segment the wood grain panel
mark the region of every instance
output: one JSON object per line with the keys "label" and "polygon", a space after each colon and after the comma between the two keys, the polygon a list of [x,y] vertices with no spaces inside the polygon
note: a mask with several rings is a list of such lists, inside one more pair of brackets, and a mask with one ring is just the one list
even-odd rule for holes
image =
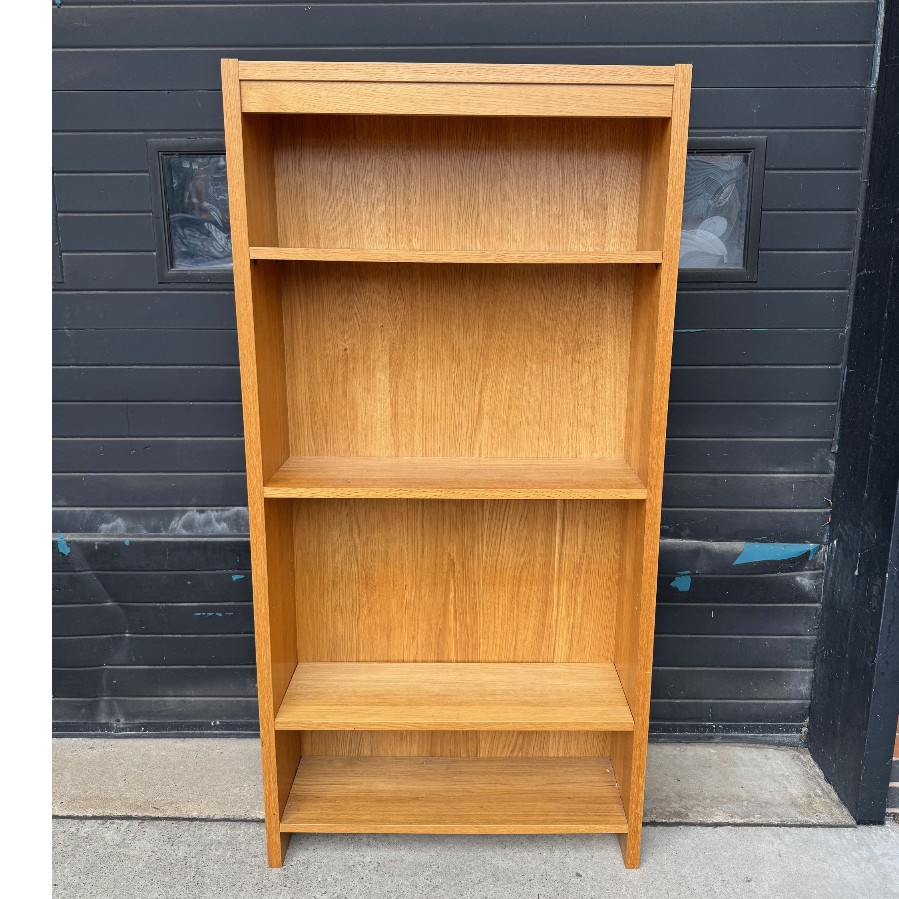
{"label": "wood grain panel", "polygon": [[477,754],[481,757],[488,758],[496,757],[509,758],[584,758],[608,755],[610,740],[613,734],[608,732],[586,731],[486,731],[478,734]]}
{"label": "wood grain panel", "polygon": [[552,499],[644,499],[646,489],[623,459],[499,459],[346,457],[307,457],[291,456],[265,485],[265,497],[294,498],[308,497],[365,498]]}
{"label": "wood grain panel", "polygon": [[572,759],[491,759],[331,757],[307,757],[302,759],[281,826],[287,832],[400,833],[577,833],[626,832],[628,828],[608,758]]}
{"label": "wood grain panel", "polygon": [[[628,504],[597,501],[302,500],[294,502],[297,599],[298,658],[305,662],[611,662],[622,505]],[[523,627],[508,626],[522,620]]]}
{"label": "wood grain panel", "polygon": [[[279,468],[288,454],[288,440],[282,316],[277,274],[265,266],[252,273],[247,247],[248,218],[259,214],[259,197],[247,195],[246,182],[266,192],[255,174],[245,180],[245,173],[254,169],[256,160],[251,156],[244,158],[244,137],[236,60],[222,60],[222,77],[231,211],[235,257],[234,273],[246,454],[251,547],[254,564],[254,608],[262,762],[268,858],[270,866],[281,867],[288,842],[279,831],[279,822],[300,757],[300,741],[296,734],[275,733],[274,716],[287,689],[297,661],[295,638],[296,622],[291,544],[293,532],[290,510],[272,503],[266,508],[262,484]],[[248,137],[247,147],[250,152],[259,149],[259,141]]]}
{"label": "wood grain panel", "polygon": [[485,504],[484,548],[482,573],[483,597],[479,607],[480,662],[514,661],[551,662],[554,655],[554,609],[556,593],[557,554],[560,547],[557,539],[558,503],[542,501],[492,502]]}
{"label": "wood grain panel", "polygon": [[532,664],[345,663],[300,663],[276,717],[276,728],[283,730],[517,730],[534,731],[585,730],[608,731],[633,729],[632,719],[613,664]]}
{"label": "wood grain panel", "polygon": [[298,456],[593,458],[623,455],[633,266],[438,266],[398,264],[278,263],[282,270],[292,454]]}
{"label": "wood grain panel", "polygon": [[242,110],[246,113],[305,114],[346,114],[430,116],[508,116],[537,117],[541,116],[578,117],[588,116],[617,118],[668,117],[672,112],[672,88],[665,86],[616,86],[549,84],[517,84],[509,85],[450,83],[331,82],[311,81],[246,81],[241,86]]}
{"label": "wood grain panel", "polygon": [[[627,836],[620,839],[626,867],[635,869],[639,864],[652,665],[655,600],[668,396],[677,276],[675,249],[679,246],[690,95],[691,67],[676,66],[675,106],[670,123],[659,131],[660,144],[646,173],[659,186],[665,171],[665,204],[663,238],[664,264],[656,271],[643,266],[635,281],[627,427],[626,456],[648,488],[646,503],[635,503],[626,508],[622,539],[621,584],[618,603],[615,662],[636,723],[633,734],[612,736],[610,752],[630,827]],[[657,227],[658,214],[644,218],[649,237]]]}
{"label": "wood grain panel", "polygon": [[550,757],[555,758],[608,756],[611,733],[607,732],[588,731],[367,731],[302,731],[301,738],[304,756],[380,756],[403,757],[414,756],[508,758]]}
{"label": "wood grain panel", "polygon": [[303,731],[300,736],[304,757],[314,756],[383,757],[401,758],[408,757],[478,757],[479,733],[474,731],[373,731],[353,730],[349,731]]}
{"label": "wood grain panel", "polygon": [[611,657],[620,579],[619,535],[629,503],[565,501],[557,503],[556,534],[557,541],[554,607],[554,639],[553,662],[592,662]]}
{"label": "wood grain panel", "polygon": [[240,79],[248,81],[326,81],[399,82],[528,83],[670,85],[674,83],[674,67],[638,66],[533,65],[410,63],[276,62],[241,61],[239,65]]}
{"label": "wood grain panel", "polygon": [[669,160],[667,150],[670,145],[671,121],[666,119],[657,119],[648,125],[648,131],[643,160],[637,241],[636,246],[640,248],[661,248],[664,238],[667,207],[659,201],[661,197],[667,197],[667,181]]}
{"label": "wood grain panel", "polygon": [[500,251],[389,249],[284,247],[266,246],[250,248],[250,258],[262,260],[305,261],[379,262],[455,263],[510,264],[625,264],[658,263],[662,261],[661,251],[572,252],[542,251],[512,252]]}
{"label": "wood grain panel", "polygon": [[[305,662],[609,662],[612,655],[622,503],[595,501],[312,500],[282,502],[295,510],[298,657]],[[367,748],[371,754],[515,755],[531,749],[560,755],[596,755],[607,751],[607,741],[565,732],[535,743],[534,738],[508,729],[498,734],[479,734],[447,751],[445,739],[370,733],[364,738],[342,734],[304,734],[304,745],[323,755],[339,755]]]}
{"label": "wood grain panel", "polygon": [[[636,251],[643,160],[652,123],[635,120],[476,118],[322,115],[282,117],[276,120],[274,160],[277,180],[279,247],[380,250],[590,253]],[[659,251],[662,247],[643,244],[639,249]],[[253,246],[271,245],[259,239]]]}
{"label": "wood grain panel", "polygon": [[362,503],[351,500],[304,500],[292,504],[295,508],[295,531],[299,656],[304,661],[422,661],[445,662],[478,660],[477,627],[478,579],[481,554],[483,508],[481,502],[372,500]]}
{"label": "wood grain panel", "polygon": [[245,167],[247,210],[246,232],[249,243],[277,243],[277,192],[274,165],[274,121],[270,116],[241,117],[241,126],[245,156],[252,163]]}

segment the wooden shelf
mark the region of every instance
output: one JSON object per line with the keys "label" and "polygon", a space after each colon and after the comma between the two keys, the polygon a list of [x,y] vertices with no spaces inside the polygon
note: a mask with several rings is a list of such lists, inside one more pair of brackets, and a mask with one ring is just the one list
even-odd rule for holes
{"label": "wooden shelf", "polygon": [[304,756],[300,762],[280,824],[281,832],[397,833],[627,833],[628,826],[609,758],[503,758],[349,757]]}
{"label": "wooden shelf", "polygon": [[646,499],[646,487],[623,458],[571,459],[443,458],[309,457],[291,456],[264,486],[264,496],[268,498],[362,498],[557,499]]}
{"label": "wooden shelf", "polygon": [[619,264],[662,263],[662,251],[622,251],[572,252],[538,251],[527,252],[493,251],[335,248],[278,247],[250,247],[250,258],[256,260],[370,262],[386,262],[514,264]]}
{"label": "wooden shelf", "polygon": [[299,663],[276,717],[275,728],[282,730],[430,730],[633,731],[634,724],[614,664],[512,663]]}

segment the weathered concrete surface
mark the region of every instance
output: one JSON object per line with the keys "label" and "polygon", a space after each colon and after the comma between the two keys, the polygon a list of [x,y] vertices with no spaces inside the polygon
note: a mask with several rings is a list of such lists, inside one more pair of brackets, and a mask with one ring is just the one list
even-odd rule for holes
{"label": "weathered concrete surface", "polygon": [[782,747],[705,743],[650,744],[647,768],[644,820],[663,823],[816,825],[821,826],[854,826],[854,821],[806,750]]}
{"label": "weathered concrete surface", "polygon": [[263,818],[260,752],[258,738],[118,738],[61,738],[53,741],[53,814],[58,816],[113,817],[217,818],[259,820]]}
{"label": "weathered concrete surface", "polygon": [[[263,814],[258,740],[249,738],[118,738],[96,739],[67,738],[54,741],[54,814],[60,816],[261,819]],[[680,823],[736,823],[840,826],[854,823],[805,750],[741,745],[672,743],[650,745],[644,819],[649,822]]]}
{"label": "weathered concrete surface", "polygon": [[858,899],[894,895],[899,878],[899,826],[849,828],[685,827],[650,826],[644,830],[642,864],[638,871],[625,871],[615,836],[466,836],[294,835],[283,870],[266,868],[263,826],[258,823],[108,820],[57,820],[54,838],[54,899],[248,899],[255,896],[270,899],[456,899],[570,899]]}

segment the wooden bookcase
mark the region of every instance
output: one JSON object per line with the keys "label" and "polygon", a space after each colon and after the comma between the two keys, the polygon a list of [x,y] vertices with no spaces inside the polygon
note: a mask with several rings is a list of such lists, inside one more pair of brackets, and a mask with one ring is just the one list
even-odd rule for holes
{"label": "wooden bookcase", "polygon": [[223,60],[222,71],[251,530],[260,720],[269,864],[280,867],[292,832],[618,833],[627,867],[639,864],[664,448],[690,86],[690,66],[658,67],[272,63]]}

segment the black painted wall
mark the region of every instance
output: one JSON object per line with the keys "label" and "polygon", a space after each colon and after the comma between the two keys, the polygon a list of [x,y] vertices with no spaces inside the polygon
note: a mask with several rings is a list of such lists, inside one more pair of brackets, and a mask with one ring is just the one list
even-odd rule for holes
{"label": "black painted wall", "polygon": [[[826,546],[834,455],[831,451],[853,262],[877,24],[876,2],[681,2],[383,3],[82,2],[64,0],[55,11],[54,178],[63,279],[54,285],[55,393],[55,716],[58,729],[252,729],[255,713],[250,573],[233,297],[219,286],[158,284],[155,265],[146,141],[155,137],[222,136],[219,58],[695,65],[690,135],[762,135],[768,138],[758,283],[684,285],[679,292],[671,388],[652,722],[655,733],[763,733],[797,739],[807,715]],[[754,543],[805,544],[780,550]]]}
{"label": "black painted wall", "polygon": [[810,711],[808,747],[818,765],[858,824],[884,821],[899,707],[899,253],[899,15],[899,6],[892,2],[885,10],[857,269],[839,421],[839,446],[833,492],[833,540],[823,588],[823,604]]}

